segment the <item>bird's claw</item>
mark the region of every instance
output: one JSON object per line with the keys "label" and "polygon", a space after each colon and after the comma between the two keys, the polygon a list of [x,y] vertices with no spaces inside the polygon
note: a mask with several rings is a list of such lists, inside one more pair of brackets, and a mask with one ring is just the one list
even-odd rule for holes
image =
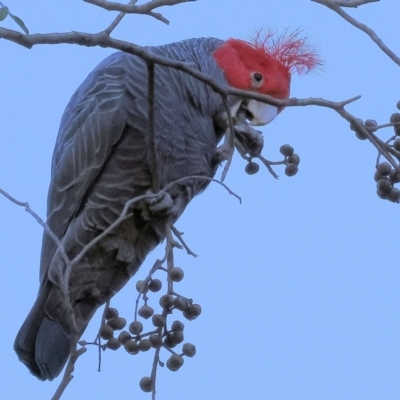
{"label": "bird's claw", "polygon": [[158,215],[162,214],[164,216],[173,215],[177,213],[177,208],[173,200],[170,195],[166,192],[159,193],[155,193],[151,190],[146,191],[146,195],[152,195],[145,200],[146,207],[142,207],[142,214],[145,219],[151,219],[154,215]]}
{"label": "bird's claw", "polygon": [[235,134],[235,146],[239,152],[243,155],[248,154],[253,157],[259,155],[263,149],[264,141],[261,131],[256,130],[248,125],[243,123],[234,126]]}

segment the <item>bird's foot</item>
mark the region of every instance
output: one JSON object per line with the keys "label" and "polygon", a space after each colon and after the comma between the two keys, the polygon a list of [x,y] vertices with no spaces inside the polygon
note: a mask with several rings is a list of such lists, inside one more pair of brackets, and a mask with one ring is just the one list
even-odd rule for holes
{"label": "bird's foot", "polygon": [[263,149],[264,141],[261,131],[256,130],[250,126],[245,123],[234,125],[235,137],[235,146],[241,155],[249,154],[252,157],[259,155]]}
{"label": "bird's foot", "polygon": [[166,192],[159,193],[155,193],[151,190],[149,190],[145,193],[152,196],[145,199],[146,206],[142,208],[142,214],[145,219],[150,219],[155,216],[168,216],[173,215],[177,213],[177,208],[173,200],[170,195]]}

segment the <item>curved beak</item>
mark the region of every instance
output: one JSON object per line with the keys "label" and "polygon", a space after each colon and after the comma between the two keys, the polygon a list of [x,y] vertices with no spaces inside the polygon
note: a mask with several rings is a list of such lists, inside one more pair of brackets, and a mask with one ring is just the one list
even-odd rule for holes
{"label": "curved beak", "polygon": [[270,122],[277,116],[278,112],[278,107],[273,105],[267,104],[251,99],[246,105],[247,111],[254,117],[248,119],[250,120],[249,125],[256,126],[266,125]]}

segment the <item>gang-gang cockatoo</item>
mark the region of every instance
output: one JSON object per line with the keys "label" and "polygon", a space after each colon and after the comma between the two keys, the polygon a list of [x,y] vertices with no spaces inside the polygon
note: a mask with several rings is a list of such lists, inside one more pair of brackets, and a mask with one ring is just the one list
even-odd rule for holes
{"label": "gang-gang cockatoo", "polygon": [[[137,56],[118,51],[107,58],[94,69],[73,95],[62,118],[53,156],[48,201],[47,225],[60,241],[70,261],[91,241],[104,231],[118,218],[126,202],[151,190],[153,181],[153,163],[148,125],[148,71],[146,62]],[[69,356],[72,341],[80,337],[96,310],[121,289],[137,271],[146,257],[165,237],[165,222],[177,220],[193,197],[205,189],[210,180],[190,179],[173,186],[168,190],[169,210],[159,210],[143,202],[133,205],[129,217],[93,246],[71,268],[66,283],[65,264],[58,244],[45,231],[42,245],[39,295],[16,337],[15,348],[19,358],[35,376],[42,380],[51,380],[60,374]],[[218,144],[228,128],[227,114],[222,98],[208,85],[181,71],[156,64],[154,87],[154,144],[158,155],[160,188],[183,177],[196,176],[213,177],[221,160],[218,154]],[[305,41],[294,34],[274,40],[268,34],[264,39],[258,34],[256,39],[249,42],[235,39],[223,40],[212,38],[191,39],[172,44],[145,48],[149,53],[189,64],[218,83],[271,96],[278,99],[288,99],[291,73],[296,70],[310,70],[318,64],[318,60]],[[249,125],[266,125],[282,110],[278,107],[229,95],[227,101],[235,124],[239,113],[245,113]],[[70,308],[66,304],[63,288],[68,291]],[[71,323],[71,307],[75,318],[75,332]]]}

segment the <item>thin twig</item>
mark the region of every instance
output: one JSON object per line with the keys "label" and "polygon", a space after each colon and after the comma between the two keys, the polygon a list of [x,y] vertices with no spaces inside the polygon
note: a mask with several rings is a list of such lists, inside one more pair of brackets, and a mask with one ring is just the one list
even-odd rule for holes
{"label": "thin twig", "polygon": [[225,138],[224,142],[222,146],[228,151],[228,155],[226,164],[224,167],[221,177],[221,182],[224,181],[232,161],[233,156],[235,147],[234,144],[235,133],[234,130],[234,126],[230,109],[228,104],[227,95],[221,95],[223,102],[228,121],[228,129],[225,134]]}
{"label": "thin twig", "polygon": [[110,25],[104,31],[105,34],[110,35],[111,33],[121,21],[125,16],[128,13],[122,12],[121,11],[118,15]]}
{"label": "thin twig", "polygon": [[82,354],[86,352],[86,347],[83,347],[79,349],[79,350],[75,348],[75,349],[71,354],[67,364],[67,366],[64,373],[63,378],[51,400],[59,400],[61,397],[66,388],[73,378],[72,372],[73,374],[75,364],[77,360]]}
{"label": "thin twig", "polygon": [[381,1],[379,0],[311,0],[311,1],[325,5],[329,7],[337,6],[351,8],[356,8],[359,6],[364,5],[366,4]]}
{"label": "thin twig", "polygon": [[256,158],[260,159],[266,167],[270,173],[275,179],[279,179],[279,177],[272,168],[271,165],[271,163],[267,160],[260,154],[256,157]]}
{"label": "thin twig", "polygon": [[159,361],[161,346],[157,346],[155,350],[154,358],[153,363],[151,375],[152,389],[152,400],[156,400],[156,381],[157,369]]}
{"label": "thin twig", "polygon": [[198,255],[192,251],[191,250],[187,245],[183,239],[182,237],[183,233],[178,231],[175,226],[171,226],[171,230],[181,243],[184,248],[187,252],[188,254],[194,257],[198,257]]}
{"label": "thin twig", "polygon": [[[360,30],[366,33],[389,58],[398,65],[400,66],[400,58],[388,47],[385,44],[380,37],[376,34],[374,30],[363,24],[345,12],[341,7],[357,7],[355,6],[373,2],[380,0],[367,0],[355,2],[349,2],[333,0],[310,0],[326,6],[334,11],[338,14],[348,22]],[[347,3],[360,3],[352,6]]]}
{"label": "thin twig", "polygon": [[99,330],[94,341],[94,343],[97,343],[98,345],[98,372],[101,372],[101,359],[102,361],[101,352],[102,351],[101,344],[100,331],[101,327],[105,324],[106,320],[106,318],[105,317],[110,305],[110,300],[107,300],[105,304],[102,316]]}
{"label": "thin twig", "polygon": [[0,193],[12,202],[20,206],[24,207],[27,212],[34,217],[34,218],[44,229],[49,236],[54,240],[57,245],[63,259],[66,264],[70,262],[64,248],[62,244],[58,238],[51,230],[45,222],[40,218],[38,214],[31,209],[28,202],[23,202],[19,201],[10,195],[4,190],[0,189]]}
{"label": "thin twig", "polygon": [[171,6],[191,1],[197,1],[195,0],[154,0],[144,4],[137,6],[133,3],[125,4],[101,0],[83,0],[86,2],[97,6],[110,11],[118,11],[130,14],[145,14],[153,17],[159,20],[164,23],[169,24],[168,20],[160,14],[152,11],[156,8],[164,6]]}

